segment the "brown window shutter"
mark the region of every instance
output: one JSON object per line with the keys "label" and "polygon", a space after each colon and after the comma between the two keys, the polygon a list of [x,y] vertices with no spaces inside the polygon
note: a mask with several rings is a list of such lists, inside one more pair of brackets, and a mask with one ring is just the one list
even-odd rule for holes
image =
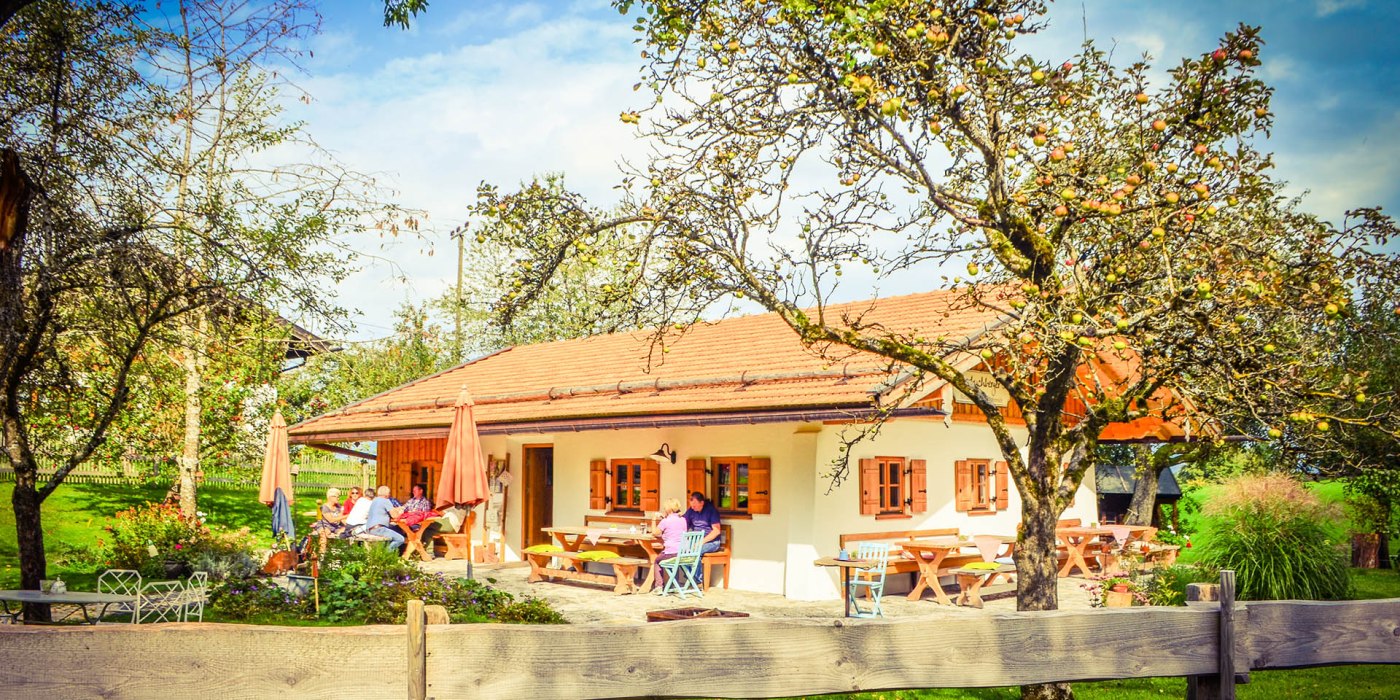
{"label": "brown window shutter", "polygon": [[1009,508],[1009,466],[1007,462],[1003,461],[999,461],[995,463],[995,471],[996,501],[994,507],[995,510],[1005,510]]}
{"label": "brown window shutter", "polygon": [[965,512],[971,510],[973,506],[972,464],[967,460],[957,460],[955,464],[955,507],[958,512]]}
{"label": "brown window shutter", "polygon": [[879,485],[879,467],[876,459],[860,459],[859,463],[860,477],[860,514],[865,515],[875,515],[879,513],[880,500]]}
{"label": "brown window shutter", "polygon": [[656,460],[646,459],[641,462],[641,491],[640,506],[643,511],[660,511],[659,487],[660,475],[660,465]]}
{"label": "brown window shutter", "polygon": [[601,510],[607,507],[606,499],[608,494],[608,475],[607,462],[603,460],[592,460],[590,464],[590,477],[589,508]]}
{"label": "brown window shutter", "polygon": [[749,499],[748,513],[753,514],[771,514],[771,458],[751,458],[749,466]]}
{"label": "brown window shutter", "polygon": [[927,477],[926,460],[917,459],[909,461],[910,475],[908,490],[912,501],[910,508],[910,513],[922,513],[927,511]]}
{"label": "brown window shutter", "polygon": [[708,462],[707,458],[687,458],[686,463],[686,497],[681,500],[686,501],[691,493],[698,492],[709,494],[706,485],[706,469]]}

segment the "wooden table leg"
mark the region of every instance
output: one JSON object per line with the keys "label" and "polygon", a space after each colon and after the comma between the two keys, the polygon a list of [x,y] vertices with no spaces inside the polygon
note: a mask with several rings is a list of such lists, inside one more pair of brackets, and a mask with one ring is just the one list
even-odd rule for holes
{"label": "wooden table leg", "polygon": [[956,577],[961,590],[957,602],[958,606],[969,606],[980,610],[985,606],[980,594],[980,589],[989,577],[982,574],[975,574],[959,573]]}
{"label": "wooden table leg", "polygon": [[934,593],[937,601],[944,605],[952,605],[952,601],[942,589],[938,579],[938,571],[949,550],[935,550],[932,559],[926,559],[921,555],[916,557],[916,562],[920,569],[920,577],[915,587],[908,596],[908,600],[919,600],[922,596],[924,590],[931,589]]}
{"label": "wooden table leg", "polygon": [[1090,572],[1085,556],[1085,551],[1089,543],[1086,538],[1078,543],[1070,542],[1067,547],[1067,559],[1066,563],[1059,573],[1059,577],[1064,577],[1069,576],[1075,567],[1079,568],[1082,574],[1086,575]]}
{"label": "wooden table leg", "polygon": [[659,555],[654,542],[649,540],[638,540],[638,543],[647,555],[648,565],[645,578],[638,589],[638,593],[646,593],[650,592],[655,584],[656,562]]}
{"label": "wooden table leg", "polygon": [[613,567],[617,581],[614,589],[617,594],[621,595],[633,592],[636,569],[636,565],[620,564],[614,564]]}

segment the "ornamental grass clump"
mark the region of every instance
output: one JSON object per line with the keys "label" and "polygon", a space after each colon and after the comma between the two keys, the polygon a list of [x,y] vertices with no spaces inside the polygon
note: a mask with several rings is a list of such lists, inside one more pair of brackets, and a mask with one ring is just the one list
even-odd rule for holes
{"label": "ornamental grass clump", "polygon": [[1324,504],[1293,477],[1276,474],[1238,476],[1222,484],[1203,507],[1203,535],[1198,551],[1199,562],[1213,568],[1235,570],[1237,597],[1244,600],[1276,600],[1285,599],[1336,600],[1349,598],[1352,593],[1347,554],[1338,525],[1340,513],[1336,507]]}

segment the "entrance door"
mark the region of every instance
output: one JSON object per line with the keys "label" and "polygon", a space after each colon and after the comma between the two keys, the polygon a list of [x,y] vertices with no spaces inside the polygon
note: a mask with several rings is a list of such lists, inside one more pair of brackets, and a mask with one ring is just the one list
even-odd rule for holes
{"label": "entrance door", "polygon": [[553,446],[545,445],[523,445],[523,524],[522,547],[552,542],[552,538],[540,530],[552,526],[553,484]]}

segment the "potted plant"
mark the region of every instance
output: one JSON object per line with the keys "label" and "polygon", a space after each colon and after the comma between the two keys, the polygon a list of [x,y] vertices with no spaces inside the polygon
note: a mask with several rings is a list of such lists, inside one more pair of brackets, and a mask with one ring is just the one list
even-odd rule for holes
{"label": "potted plant", "polygon": [[1104,607],[1129,607],[1133,604],[1135,584],[1129,579],[1121,577],[1111,577],[1103,582],[1103,601]]}

